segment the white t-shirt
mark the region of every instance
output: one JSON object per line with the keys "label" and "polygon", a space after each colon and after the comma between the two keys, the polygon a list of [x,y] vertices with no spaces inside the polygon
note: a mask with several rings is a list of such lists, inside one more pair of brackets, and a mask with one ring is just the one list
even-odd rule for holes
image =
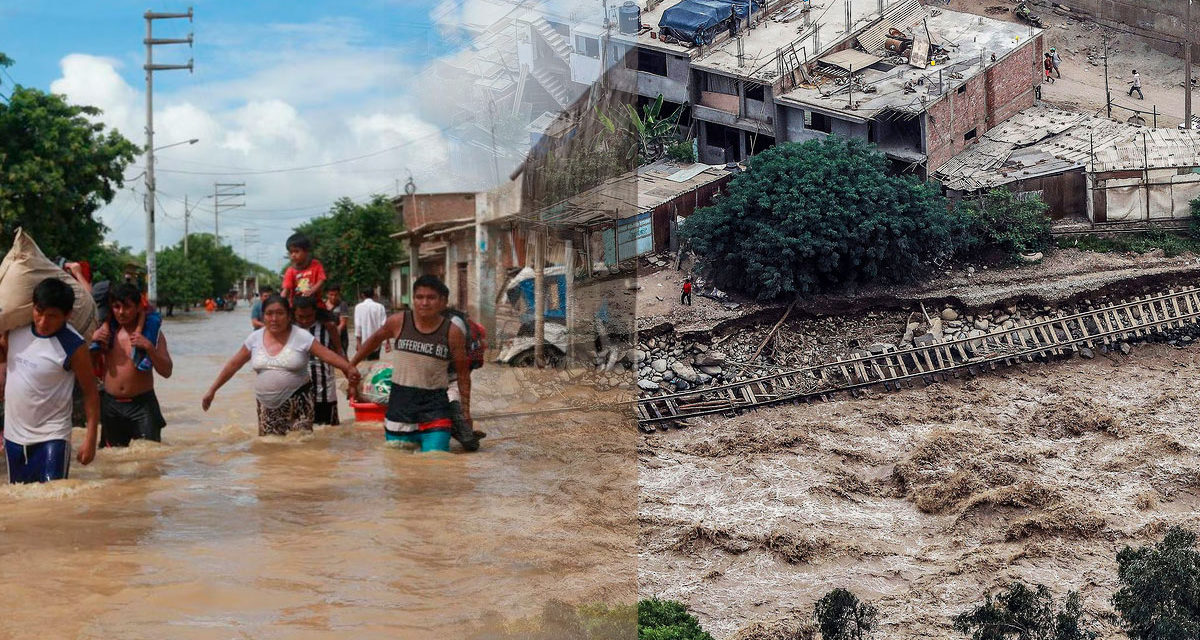
{"label": "white t-shirt", "polygon": [[310,381],[309,365],[310,351],[315,338],[312,334],[293,325],[287,343],[273,356],[267,353],[263,343],[265,329],[259,329],[250,334],[244,344],[251,354],[250,364],[256,373],[255,390],[257,399],[264,406],[270,409],[279,408],[298,390]]}
{"label": "white t-shirt", "polygon": [[5,439],[22,446],[60,439],[70,440],[72,425],[72,396],[75,380],[70,361],[76,350],[84,344],[82,337],[68,324],[51,336],[37,335],[32,324],[8,331],[7,378],[5,393]]}
{"label": "white t-shirt", "polygon": [[354,312],[354,322],[355,336],[364,342],[383,326],[387,318],[386,310],[382,304],[368,298],[356,305]]}

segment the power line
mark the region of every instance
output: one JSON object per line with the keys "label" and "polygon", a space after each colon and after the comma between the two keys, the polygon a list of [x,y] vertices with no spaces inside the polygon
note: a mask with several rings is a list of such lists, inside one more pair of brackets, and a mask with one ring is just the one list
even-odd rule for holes
{"label": "power line", "polygon": [[310,170],[343,164],[381,155],[434,137],[445,133],[456,125],[446,125],[433,132],[393,146],[362,155],[314,165],[265,170],[245,171],[210,172],[181,170],[158,169],[158,172],[195,175],[232,176],[243,175],[258,175],[284,173]]}

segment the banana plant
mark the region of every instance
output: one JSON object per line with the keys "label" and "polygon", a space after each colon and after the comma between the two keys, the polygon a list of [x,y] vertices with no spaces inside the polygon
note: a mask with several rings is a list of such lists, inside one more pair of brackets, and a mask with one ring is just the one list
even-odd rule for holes
{"label": "banana plant", "polygon": [[663,96],[660,94],[655,101],[646,105],[640,113],[632,104],[625,104],[628,117],[628,126],[609,117],[597,108],[596,113],[601,123],[610,134],[624,133],[632,136],[637,143],[636,151],[644,162],[648,163],[659,159],[665,155],[667,143],[676,137],[677,123],[682,113],[683,107],[678,108],[668,116],[662,117]]}

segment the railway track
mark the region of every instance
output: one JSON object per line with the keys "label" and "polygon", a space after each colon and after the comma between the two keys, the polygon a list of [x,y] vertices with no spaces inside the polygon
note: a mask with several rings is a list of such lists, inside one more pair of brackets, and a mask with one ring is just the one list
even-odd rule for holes
{"label": "railway track", "polygon": [[1200,288],[1193,287],[1106,304],[1074,314],[1050,316],[1016,324],[1011,328],[995,330],[982,335],[943,342],[923,342],[920,337],[912,347],[883,353],[855,352],[846,358],[808,367],[782,371],[734,383],[671,394],[640,397],[635,411],[639,427],[644,433],[686,424],[689,418],[718,414],[730,416],[755,408],[781,403],[826,400],[835,393],[852,393],[878,386],[895,391],[919,381],[927,384],[966,372],[971,375],[1020,362],[1056,357],[1088,347],[1113,344],[1200,322]]}

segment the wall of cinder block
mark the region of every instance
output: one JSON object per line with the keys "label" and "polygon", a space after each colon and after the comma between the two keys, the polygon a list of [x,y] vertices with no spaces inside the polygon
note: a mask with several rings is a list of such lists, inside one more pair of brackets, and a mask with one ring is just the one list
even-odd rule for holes
{"label": "wall of cinder block", "polygon": [[[1054,0],[1054,4],[1062,4],[1085,17],[1147,37],[1147,43],[1155,49],[1183,58],[1182,45],[1187,0]],[[1200,21],[1200,7],[1192,5],[1193,22]],[[1059,18],[1050,7],[1037,10],[1048,12],[1046,17]],[[1193,55],[1200,58],[1200,44],[1194,44]]]}
{"label": "wall of cinder block", "polygon": [[[1040,34],[990,66],[985,73],[976,75],[965,82],[944,78],[946,95],[928,109],[926,116],[926,151],[930,173],[971,144],[975,143],[988,130],[1020,111],[1035,105],[1035,88],[1041,79],[1039,63],[1043,52],[1043,40]],[[969,140],[964,137],[972,129],[976,130],[974,138]]]}

